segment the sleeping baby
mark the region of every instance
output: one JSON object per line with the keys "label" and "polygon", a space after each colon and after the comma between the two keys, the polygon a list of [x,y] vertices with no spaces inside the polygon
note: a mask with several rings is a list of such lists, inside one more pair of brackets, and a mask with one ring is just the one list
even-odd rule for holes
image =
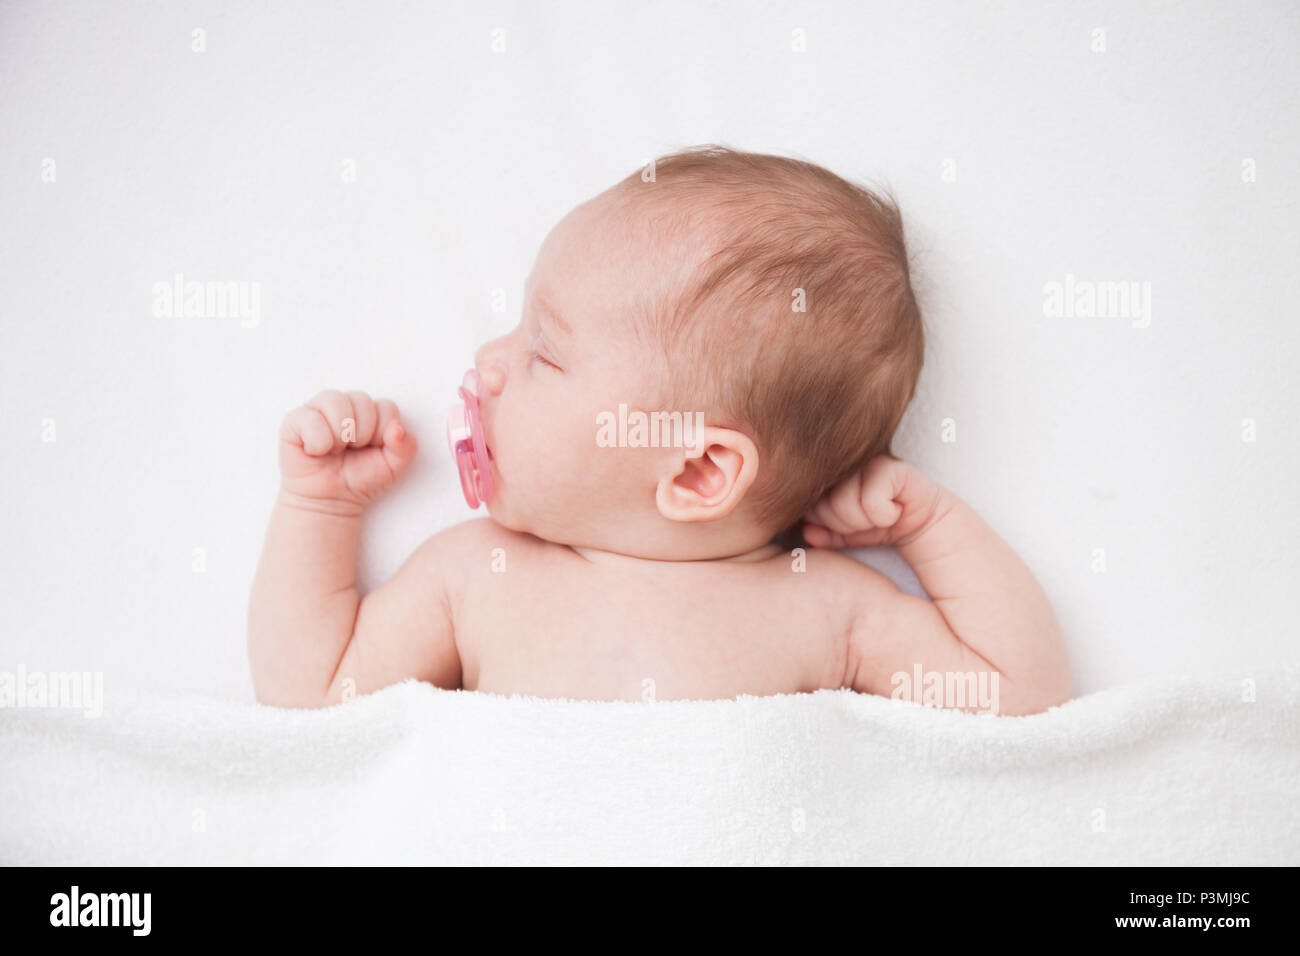
{"label": "sleeping baby", "polygon": [[[281,483],[252,590],[247,635],[257,700],[282,707],[323,707],[411,678],[446,688],[553,698],[638,701],[728,698],[844,688],[936,706],[1007,715],[1037,713],[1070,698],[1070,673],[1059,628],[1045,594],[1023,562],[963,500],[890,452],[892,437],[915,390],[923,358],[922,319],[912,290],[901,217],[894,203],[806,161],[703,146],[663,157],[570,212],[545,239],[527,282],[521,321],[514,330],[480,348],[465,383],[467,438],[458,446],[466,497],[491,515],[447,528],[422,544],[391,579],[362,597],[355,584],[356,553],[365,506],[400,479],[418,450],[394,403],[354,391],[324,391],[285,418],[279,436]],[[913,569],[931,600],[903,593],[888,577],[835,549],[891,545]]]}

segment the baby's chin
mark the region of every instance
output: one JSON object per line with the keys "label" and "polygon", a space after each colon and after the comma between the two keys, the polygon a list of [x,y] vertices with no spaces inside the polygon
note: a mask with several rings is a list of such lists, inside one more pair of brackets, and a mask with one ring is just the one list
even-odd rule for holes
{"label": "baby's chin", "polygon": [[497,491],[490,500],[484,503],[484,507],[489,517],[493,519],[496,523],[511,530],[517,530],[512,526],[507,506],[502,500],[502,495]]}
{"label": "baby's chin", "polygon": [[553,514],[543,517],[536,514],[530,509],[518,507],[507,495],[494,492],[492,499],[484,504],[489,517],[500,526],[511,531],[528,535],[557,544],[565,544],[567,535],[558,529],[573,527],[574,521],[561,519],[557,526],[557,517]]}
{"label": "baby's chin", "polygon": [[489,517],[499,525],[509,530],[519,532],[533,534],[526,515],[521,515],[512,507],[508,497],[499,484],[491,499],[487,501],[484,505]]}

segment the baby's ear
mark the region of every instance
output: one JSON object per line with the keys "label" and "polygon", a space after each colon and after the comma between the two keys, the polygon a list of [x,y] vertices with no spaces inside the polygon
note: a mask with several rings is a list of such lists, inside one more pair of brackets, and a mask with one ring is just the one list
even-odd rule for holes
{"label": "baby's ear", "polygon": [[662,516],[677,521],[710,521],[724,517],[735,509],[754,482],[758,471],[758,456],[756,446],[745,434],[731,429],[706,426],[694,442],[682,449],[674,471],[660,480],[656,492],[656,504]]}

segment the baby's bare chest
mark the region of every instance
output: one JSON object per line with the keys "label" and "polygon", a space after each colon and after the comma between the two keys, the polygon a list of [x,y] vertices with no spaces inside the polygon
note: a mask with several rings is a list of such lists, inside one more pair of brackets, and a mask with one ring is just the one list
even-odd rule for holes
{"label": "baby's bare chest", "polygon": [[454,622],[465,688],[495,693],[610,700],[706,699],[802,692],[842,685],[847,634],[834,594],[826,594],[817,581],[787,572],[780,560],[754,565],[729,565],[671,569],[671,573],[637,574],[544,555],[504,565],[477,578],[461,599]]}

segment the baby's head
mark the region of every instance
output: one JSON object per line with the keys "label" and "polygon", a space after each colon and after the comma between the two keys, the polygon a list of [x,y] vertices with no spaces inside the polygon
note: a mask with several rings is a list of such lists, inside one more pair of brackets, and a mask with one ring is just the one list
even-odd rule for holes
{"label": "baby's head", "polygon": [[[480,348],[475,364],[483,380],[482,413],[497,486],[487,508],[498,523],[555,542],[656,559],[707,559],[753,550],[789,528],[832,486],[890,448],[891,439],[914,392],[924,356],[921,317],[911,286],[901,218],[895,205],[808,162],[703,146],[666,156],[569,213],[546,238],[526,286],[522,319],[516,330]],[[675,411],[686,425],[703,422],[701,433],[664,426],[678,419],[657,416],[654,430],[637,431],[638,421]]]}

